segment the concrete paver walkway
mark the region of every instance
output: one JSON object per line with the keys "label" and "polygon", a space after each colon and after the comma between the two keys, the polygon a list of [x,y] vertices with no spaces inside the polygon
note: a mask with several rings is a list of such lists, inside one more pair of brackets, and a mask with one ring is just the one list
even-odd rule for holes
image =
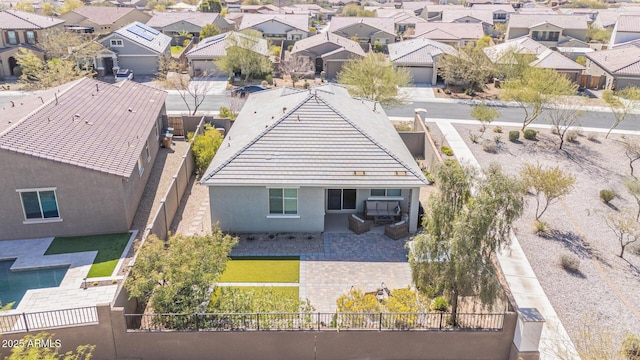
{"label": "concrete paver walkway", "polygon": [[[539,348],[541,359],[579,359],[576,349],[539,282],[517,239],[514,234],[510,247],[498,254],[499,262],[517,304],[521,308],[536,308],[545,318],[545,323],[542,332]],[[468,164],[479,169],[480,165],[460,135],[449,121],[444,119],[435,119],[436,123],[460,162]],[[428,121],[435,121],[431,117]]]}

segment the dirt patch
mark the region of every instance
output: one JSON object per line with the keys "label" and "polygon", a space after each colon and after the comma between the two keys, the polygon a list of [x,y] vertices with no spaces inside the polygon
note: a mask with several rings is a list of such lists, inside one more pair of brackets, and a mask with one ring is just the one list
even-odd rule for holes
{"label": "dirt patch", "polygon": [[434,94],[436,98],[455,99],[478,100],[498,100],[503,90],[495,87],[494,84],[487,84],[482,91],[476,91],[475,95],[471,96],[464,93],[467,87],[459,86],[449,86],[445,89],[435,88]]}
{"label": "dirt patch", "polygon": [[[499,144],[497,154],[484,152],[481,144],[472,143],[467,136],[462,136],[482,167],[486,167],[495,161],[508,173],[517,175],[525,162],[539,163],[545,166],[557,166],[576,177],[575,188],[562,200],[551,204],[542,218],[550,228],[546,236],[535,235],[533,227],[536,203],[533,196],[528,195],[524,215],[516,223],[517,237],[537,277],[568,332],[574,341],[580,336],[580,329],[589,321],[594,321],[604,329],[614,330],[617,336],[615,340],[618,344],[626,331],[638,331],[640,327],[640,255],[633,253],[625,253],[625,259],[619,258],[620,246],[615,237],[604,221],[604,216],[614,214],[622,209],[637,210],[637,204],[624,186],[624,182],[630,175],[620,136],[614,134],[605,140],[603,133],[589,140],[585,134],[580,135],[575,143],[565,143],[562,150],[558,149],[559,139],[548,130],[539,132],[537,141],[521,139],[515,143],[504,140]],[[579,258],[579,277],[565,270],[561,266],[561,257],[566,254],[573,254]],[[607,206],[598,198],[601,189],[611,189],[618,195],[611,202],[613,206]],[[456,124],[456,129],[462,134],[478,130],[478,126]],[[504,132],[520,129],[505,127]]]}

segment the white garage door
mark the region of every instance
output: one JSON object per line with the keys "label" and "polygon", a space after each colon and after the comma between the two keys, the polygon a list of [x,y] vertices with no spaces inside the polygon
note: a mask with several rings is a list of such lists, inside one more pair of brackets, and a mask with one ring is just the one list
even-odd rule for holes
{"label": "white garage door", "polygon": [[412,82],[415,84],[432,84],[433,78],[433,68],[429,67],[407,67],[412,76]]}
{"label": "white garage door", "polygon": [[192,76],[204,76],[204,75],[217,77],[225,75],[218,69],[213,60],[203,60],[197,59],[199,60],[192,60],[191,64],[192,72]]}
{"label": "white garage door", "polygon": [[145,75],[155,75],[158,71],[158,60],[157,56],[149,56],[151,57],[143,56],[138,57],[118,56],[118,66],[122,69],[129,69],[134,73],[134,77],[136,74]]}

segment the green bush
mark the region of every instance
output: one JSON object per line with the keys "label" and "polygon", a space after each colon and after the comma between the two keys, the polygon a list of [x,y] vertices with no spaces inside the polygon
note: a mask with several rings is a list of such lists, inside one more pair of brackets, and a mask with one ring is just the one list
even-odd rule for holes
{"label": "green bush", "polygon": [[13,69],[14,76],[18,77],[19,78],[23,74],[23,70],[21,66],[15,66]]}
{"label": "green bush", "polygon": [[577,142],[578,137],[579,135],[577,131],[573,130],[570,130],[565,133],[565,139],[570,142],[574,143]]}
{"label": "green bush", "polygon": [[479,141],[479,135],[478,135],[474,133],[470,133],[469,135],[469,139],[473,142],[471,143],[478,143]]}
{"label": "green bush", "polygon": [[509,139],[509,141],[514,142],[518,141],[519,140],[520,132],[518,131],[509,131],[508,135]]}
{"label": "green bush", "polygon": [[267,74],[269,75],[266,75],[265,79],[269,85],[272,85],[273,83],[273,76],[271,74]]}
{"label": "green bush", "polygon": [[495,142],[488,140],[484,142],[483,141],[482,147],[485,152],[492,153],[497,153],[497,145]]}
{"label": "green bush", "polygon": [[563,254],[560,260],[562,268],[567,271],[573,274],[577,274],[580,273],[580,261],[579,259],[576,255],[572,254]]}
{"label": "green bush", "polygon": [[449,305],[448,300],[444,297],[441,296],[434,299],[432,303],[432,310],[437,311],[444,312],[448,310]]}
{"label": "green bush", "polygon": [[548,228],[548,224],[542,221],[536,221],[534,225],[536,234],[541,235],[545,234],[547,232]]}
{"label": "green bush", "polygon": [[273,55],[277,57],[279,57],[280,56],[281,48],[280,46],[273,46],[271,49]]}
{"label": "green bush", "polygon": [[622,345],[622,352],[626,359],[631,360],[640,360],[640,337],[636,335],[632,334],[627,334],[624,339]]}
{"label": "green bush", "polygon": [[473,96],[472,97],[476,95],[476,91],[472,88],[467,88],[469,89],[465,89],[464,93],[469,96]]}
{"label": "green bush", "polygon": [[306,79],[305,80],[303,84],[303,88],[305,89],[308,89],[310,85]]}
{"label": "green bush", "polygon": [[528,140],[535,140],[537,135],[537,131],[530,129],[525,129],[523,133],[524,138]]}
{"label": "green bush", "polygon": [[453,156],[454,154],[453,150],[449,147],[447,146],[443,146],[442,145],[441,150],[445,155],[449,156]]}
{"label": "green bush", "polygon": [[616,195],[614,191],[606,189],[604,189],[600,191],[600,199],[606,203],[608,204],[610,201],[614,199]]}
{"label": "green bush", "polygon": [[502,133],[503,130],[501,126],[497,126],[493,128],[493,132],[498,133]]}
{"label": "green bush", "polygon": [[218,115],[220,118],[234,120],[237,118],[237,113],[235,113],[228,108],[223,106],[224,107],[220,107],[219,111],[219,115]]}
{"label": "green bush", "polygon": [[196,173],[200,178],[209,165],[223,140],[223,136],[216,129],[208,129],[202,134],[196,135],[191,145],[196,166]]}
{"label": "green bush", "polygon": [[293,47],[293,45],[289,45],[287,48],[287,49],[290,53]]}

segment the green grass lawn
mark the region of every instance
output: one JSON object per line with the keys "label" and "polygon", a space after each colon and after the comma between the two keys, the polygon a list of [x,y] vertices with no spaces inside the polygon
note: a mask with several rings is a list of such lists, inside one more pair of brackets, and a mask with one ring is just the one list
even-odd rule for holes
{"label": "green grass lawn", "polygon": [[89,278],[98,277],[111,276],[120,258],[120,257],[130,238],[130,233],[111,234],[71,237],[56,237],[51,244],[45,253],[47,255],[70,253],[89,251],[98,251],[93,264],[87,276]]}
{"label": "green grass lawn", "polygon": [[[213,293],[211,299],[208,309],[209,312],[229,312],[233,313],[242,312],[297,312],[299,307],[299,287],[295,286],[270,287],[250,286],[235,286],[233,287],[217,287]],[[238,291],[246,296],[240,296],[242,294],[225,292],[226,296],[231,296],[234,298],[220,299],[223,289],[230,291]]]}
{"label": "green grass lawn", "polygon": [[235,257],[228,261],[225,271],[218,281],[221,282],[270,282],[297,283],[299,280],[299,257]]}
{"label": "green grass lawn", "polygon": [[179,55],[184,49],[184,47],[182,46],[171,46],[171,54],[174,55]]}

